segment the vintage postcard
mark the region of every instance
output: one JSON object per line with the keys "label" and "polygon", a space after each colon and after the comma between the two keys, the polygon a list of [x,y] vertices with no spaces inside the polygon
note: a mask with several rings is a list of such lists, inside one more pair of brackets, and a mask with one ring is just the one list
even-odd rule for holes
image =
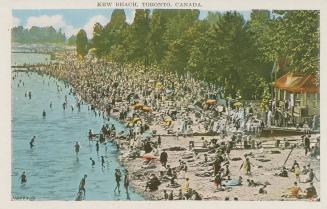
{"label": "vintage postcard", "polygon": [[[218,204],[230,207],[236,204],[266,204],[270,207],[323,207],[324,197],[323,165],[327,159],[323,156],[324,142],[324,104],[323,60],[326,55],[323,50],[325,4],[321,1],[313,2],[284,1],[274,4],[263,4],[258,1],[241,2],[215,1],[72,1],[57,1],[20,1],[3,4],[5,36],[1,50],[3,62],[2,90],[8,99],[1,108],[7,115],[2,123],[9,123],[0,127],[8,136],[3,136],[7,146],[2,148],[8,166],[5,196],[8,207],[22,207],[22,202],[30,205],[53,201],[67,202],[80,201],[79,206],[84,207],[91,201],[100,201],[105,207],[107,200],[119,207],[127,203],[166,202],[157,206],[196,207],[199,201],[211,208]],[[47,207],[57,205],[50,202]]]}

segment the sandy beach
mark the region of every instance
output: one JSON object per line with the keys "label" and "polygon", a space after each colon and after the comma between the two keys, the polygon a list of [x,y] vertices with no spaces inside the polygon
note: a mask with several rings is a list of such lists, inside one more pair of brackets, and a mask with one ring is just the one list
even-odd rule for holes
{"label": "sandy beach", "polygon": [[[203,199],[218,200],[224,200],[226,196],[232,200],[235,196],[240,200],[251,200],[255,201],[262,200],[300,200],[295,198],[283,198],[282,195],[287,193],[287,188],[291,186],[295,180],[295,174],[291,173],[286,178],[272,175],[279,170],[291,149],[265,149],[263,154],[259,154],[257,150],[232,150],[230,156],[232,158],[239,157],[243,159],[244,154],[252,152],[256,156],[250,159],[254,166],[252,176],[245,175],[239,168],[243,160],[234,161],[230,161],[230,169],[233,177],[243,176],[244,182],[242,186],[235,186],[229,191],[216,191],[216,186],[210,181],[214,177],[200,177],[195,175],[212,171],[212,166],[200,164],[204,159],[203,154],[187,159],[182,158],[190,153],[188,150],[189,140],[194,140],[195,143],[201,143],[201,137],[181,137],[177,140],[175,136],[162,137],[162,147],[167,149],[168,156],[168,163],[173,168],[179,166],[179,160],[183,160],[187,162],[189,166],[186,176],[190,179],[190,187],[199,192]],[[147,200],[158,200],[163,199],[163,190],[173,190],[176,197],[180,188],[168,188],[169,180],[163,181],[157,192],[144,192],[146,178],[149,174],[153,173],[158,176],[159,172],[162,167],[160,161],[156,159],[156,168],[148,169],[139,168],[143,165],[143,158],[132,159],[124,156],[121,161],[126,168],[131,172],[132,183],[133,189],[142,194]],[[290,168],[294,160],[297,160],[301,167],[304,165],[310,164],[319,179],[320,168],[319,161],[313,159],[311,160],[303,156],[304,149],[299,148],[295,148],[285,165]],[[248,187],[245,179],[253,179],[261,183],[269,182],[271,185],[266,186],[267,194],[258,194],[259,187]],[[174,147],[186,148],[184,151],[168,151]],[[300,183],[300,187],[304,189],[309,186],[309,183]],[[181,185],[185,178],[179,177],[176,182]],[[279,150],[281,154],[271,154],[271,150]],[[318,194],[320,191],[319,182],[315,183]],[[268,159],[268,162],[261,162],[257,159]],[[126,154],[127,150],[123,149],[121,151],[122,155]],[[289,138],[300,138],[298,136]],[[212,137],[205,137],[206,140]]]}

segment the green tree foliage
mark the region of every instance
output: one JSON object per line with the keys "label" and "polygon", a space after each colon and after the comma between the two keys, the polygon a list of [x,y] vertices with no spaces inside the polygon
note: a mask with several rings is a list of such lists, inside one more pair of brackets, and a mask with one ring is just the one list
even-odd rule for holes
{"label": "green tree foliage", "polygon": [[103,26],[99,23],[96,23],[93,28],[93,38],[91,40],[91,48],[93,48],[95,49],[95,53],[97,57],[100,57],[104,55],[106,47],[104,43],[105,43],[105,39],[103,38],[104,34],[104,30]]}
{"label": "green tree foliage", "polygon": [[66,38],[65,39],[65,34],[63,34],[61,30],[56,31],[52,26],[48,27],[38,27],[34,26],[29,29],[26,29],[21,26],[18,26],[11,29],[12,42],[23,43],[64,43]]}
{"label": "green tree foliage", "polygon": [[77,33],[76,40],[76,51],[79,56],[84,57],[87,55],[88,51],[88,41],[86,32],[82,29]]}
{"label": "green tree foliage", "polygon": [[263,60],[272,62],[286,59],[288,70],[316,74],[319,68],[319,11],[305,10],[283,11],[277,11],[273,11],[273,18],[271,19],[262,13],[256,12],[252,15],[256,18],[251,18],[252,26],[252,31],[257,40],[257,45],[261,55],[261,59]]}
{"label": "green tree foliage", "polygon": [[188,73],[200,79],[223,88],[226,96],[235,96],[239,94],[246,99],[261,99],[265,102],[269,96],[269,84],[272,78],[271,74],[273,66],[277,59],[280,64],[283,60],[287,61],[286,70],[292,70],[307,73],[315,73],[318,69],[319,41],[319,11],[279,11],[257,10],[252,11],[250,20],[246,21],[240,13],[232,11],[222,13],[216,12],[209,12],[207,18],[199,21],[199,10],[168,10],[154,9],[151,14],[149,10],[136,10],[133,24],[127,24],[124,10],[114,10],[110,22],[103,28],[99,25],[94,26],[94,37],[92,41],[92,47],[96,48],[97,56],[119,63],[135,63],[158,66],[164,71],[171,71],[181,74]]}
{"label": "green tree foliage", "polygon": [[103,57],[109,58],[117,62],[125,62],[124,55],[120,50],[125,48],[123,41],[123,40],[127,39],[125,37],[127,25],[126,21],[126,17],[125,13],[123,9],[115,9],[112,14],[110,22],[104,27],[103,32],[103,36],[101,37],[103,40],[103,47],[104,45],[103,53],[105,53],[100,55]]}
{"label": "green tree foliage", "polygon": [[147,64],[148,61],[149,51],[148,39],[150,30],[150,12],[149,10],[137,9],[135,15],[134,20],[132,24],[129,29],[129,32],[127,36],[127,44],[128,42],[127,49],[128,49],[126,54],[128,59],[132,62]]}
{"label": "green tree foliage", "polygon": [[69,38],[68,37],[67,44],[72,46],[73,44],[75,47],[76,43],[76,37],[77,36],[73,35]]}

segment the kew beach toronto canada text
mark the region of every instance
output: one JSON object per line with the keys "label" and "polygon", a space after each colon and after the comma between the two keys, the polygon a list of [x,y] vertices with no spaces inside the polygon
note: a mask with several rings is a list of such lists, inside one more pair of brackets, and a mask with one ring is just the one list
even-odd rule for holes
{"label": "kew beach toronto canada text", "polygon": [[150,5],[127,9],[115,5],[108,9],[105,2],[96,9],[12,9],[11,48],[12,143],[11,200],[152,200],[163,201],[167,200],[276,201],[320,201],[320,62],[320,12],[316,10],[202,10],[200,5],[182,5],[178,8],[157,9]]}

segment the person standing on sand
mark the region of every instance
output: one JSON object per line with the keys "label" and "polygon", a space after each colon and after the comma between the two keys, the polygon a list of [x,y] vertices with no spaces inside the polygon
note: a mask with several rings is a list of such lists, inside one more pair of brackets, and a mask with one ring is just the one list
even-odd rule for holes
{"label": "person standing on sand", "polygon": [[309,151],[310,153],[310,135],[306,135],[304,138],[304,142],[305,156],[306,156]]}
{"label": "person standing on sand", "polygon": [[296,165],[294,169],[294,173],[296,177],[296,179],[298,182],[302,182],[300,180],[300,175],[301,171],[298,165]]}
{"label": "person standing on sand", "polygon": [[163,165],[166,169],[166,165],[168,160],[168,155],[166,151],[165,150],[164,148],[163,151],[160,155],[160,162],[162,163],[162,167]]}
{"label": "person standing on sand", "polygon": [[189,190],[189,178],[186,178],[182,186],[182,192],[184,195],[188,194]]}
{"label": "person standing on sand", "polygon": [[222,177],[221,178],[221,174],[219,171],[215,177],[214,181],[218,190],[219,187],[221,187]]}
{"label": "person standing on sand", "polygon": [[241,170],[243,168],[246,174],[247,175],[251,175],[251,165],[252,165],[249,159],[250,158],[246,158],[245,162],[244,160],[240,167]]}

